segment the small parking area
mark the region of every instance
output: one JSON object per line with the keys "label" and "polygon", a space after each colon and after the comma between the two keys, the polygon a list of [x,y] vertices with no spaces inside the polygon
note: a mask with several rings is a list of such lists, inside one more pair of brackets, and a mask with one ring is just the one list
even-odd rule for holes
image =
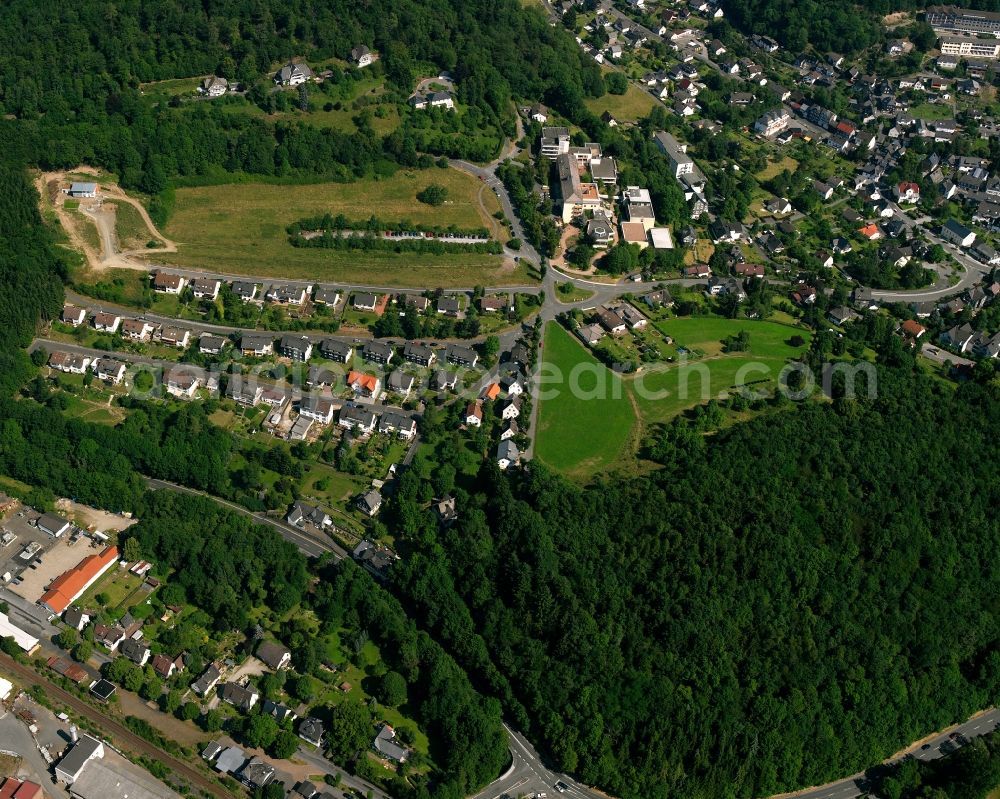
{"label": "small parking area", "polygon": [[13,591],[31,602],[36,602],[52,580],[60,574],[76,565],[90,550],[90,539],[78,536],[75,529],[71,529],[56,539],[37,527],[36,522],[40,515],[37,511],[19,506],[8,514],[0,525],[0,579]]}

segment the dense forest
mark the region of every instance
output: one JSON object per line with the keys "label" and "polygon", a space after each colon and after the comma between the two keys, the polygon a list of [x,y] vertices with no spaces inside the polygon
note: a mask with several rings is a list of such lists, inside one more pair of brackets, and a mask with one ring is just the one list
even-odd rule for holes
{"label": "dense forest", "polygon": [[1000,699],[1000,630],[992,600],[1000,585],[999,483],[975,475],[992,475],[1000,465],[991,434],[1000,417],[997,388],[970,384],[955,390],[900,369],[880,370],[877,399],[806,404],[719,432],[654,475],[639,479],[613,479],[583,490],[534,465],[512,480],[487,464],[457,526],[438,533],[431,523],[409,525],[421,539],[421,553],[406,557],[395,571],[395,588],[469,669],[552,754],[558,765],[623,797],[761,795],[827,780],[867,766],[912,740]]}
{"label": "dense forest", "polygon": [[459,85],[459,100],[487,122],[513,133],[513,97],[539,97],[573,117],[588,117],[582,98],[604,90],[598,66],[584,56],[564,30],[549,27],[541,13],[524,11],[516,0],[377,0],[365,4],[336,0],[222,0],[208,4],[186,0],[127,1],[110,6],[98,0],[44,6],[18,0],[0,5],[0,113],[14,116],[0,126],[5,152],[45,167],[70,167],[85,161],[117,172],[123,185],[158,194],[172,175],[207,175],[222,169],[260,175],[321,174],[345,180],[383,168],[378,164],[414,156],[415,146],[390,135],[384,142],[369,128],[350,133],[234,112],[226,103],[199,103],[177,108],[145,102],[138,87],[141,82],[214,73],[246,83],[269,79],[275,65],[294,57],[313,59],[346,58],[354,45],[367,44],[382,54],[380,65],[392,85],[405,96],[427,70],[451,70]]}

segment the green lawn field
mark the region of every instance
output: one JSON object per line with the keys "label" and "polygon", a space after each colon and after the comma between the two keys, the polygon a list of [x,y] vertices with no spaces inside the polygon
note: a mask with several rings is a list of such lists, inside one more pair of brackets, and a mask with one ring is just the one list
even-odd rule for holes
{"label": "green lawn field", "polygon": [[[536,451],[537,457],[549,467],[573,477],[585,477],[595,474],[616,462],[624,455],[635,420],[635,414],[621,379],[601,364],[565,330],[554,321],[546,326],[542,356],[545,364],[551,364],[563,377],[565,382],[542,386],[543,398],[548,390],[556,396],[542,400],[539,412]],[[586,374],[579,374],[576,383],[582,391],[572,391],[574,370],[585,364]],[[606,398],[587,398],[587,392],[596,395],[602,392]]]}
{"label": "green lawn field", "polygon": [[607,111],[620,122],[633,122],[648,115],[656,105],[656,101],[648,94],[640,89],[635,84],[630,83],[625,95],[616,95],[608,93],[599,98],[586,100],[585,105],[594,113],[599,115]]}
{"label": "green lawn field", "polygon": [[[156,255],[157,262],[218,272],[364,284],[388,283],[409,287],[440,287],[526,283],[526,271],[494,255],[472,254],[425,255],[295,248],[289,244],[286,229],[290,223],[309,216],[341,213],[353,220],[364,220],[375,214],[386,220],[466,227],[489,227],[492,213],[500,207],[492,192],[480,193],[481,181],[455,169],[404,170],[385,180],[366,179],[347,184],[329,183],[294,185],[239,183],[176,189],[176,208],[163,232],[179,245],[176,253]],[[448,189],[448,200],[436,208],[416,201],[415,195],[433,182]]]}
{"label": "green lawn field", "polygon": [[[653,424],[665,422],[685,410],[728,395],[737,386],[760,390],[773,388],[786,362],[806,352],[811,331],[788,324],[768,321],[732,320],[716,317],[684,317],[657,322],[658,328],[675,339],[675,344],[698,354],[689,361],[644,366],[639,373],[622,378],[606,369],[570,334],[553,322],[545,329],[544,362],[554,365],[565,378],[580,364],[589,364],[590,372],[577,383],[584,392],[572,392],[564,382],[557,396],[540,403],[536,456],[550,468],[576,479],[585,479],[610,469],[629,468],[644,433]],[[746,329],[751,336],[749,352],[722,353],[722,339]],[[599,383],[606,389],[600,398],[588,398],[586,394]],[[797,334],[803,338],[803,345],[795,348],[788,341]]]}

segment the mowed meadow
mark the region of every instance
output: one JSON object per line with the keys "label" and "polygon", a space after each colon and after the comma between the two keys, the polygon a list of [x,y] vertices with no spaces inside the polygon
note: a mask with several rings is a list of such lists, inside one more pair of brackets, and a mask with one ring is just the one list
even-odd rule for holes
{"label": "mowed meadow", "polygon": [[[342,214],[352,221],[364,221],[374,215],[385,220],[472,228],[491,227],[491,215],[500,208],[497,198],[478,179],[457,170],[435,168],[427,170],[401,170],[390,178],[360,180],[345,184],[333,182],[305,184],[236,183],[177,188],[175,208],[162,232],[177,244],[177,253],[156,256],[157,262],[215,272],[363,284],[389,284],[407,287],[436,287],[515,284],[527,282],[523,271],[498,256],[474,253],[436,255],[356,250],[330,250],[291,247],[286,228],[298,220],[327,213]],[[416,194],[433,183],[446,187],[448,194],[445,204],[435,207],[416,201]]]}
{"label": "mowed meadow", "polygon": [[[634,460],[642,439],[653,425],[662,423],[695,406],[726,397],[739,385],[763,392],[774,388],[786,363],[807,352],[811,332],[796,325],[772,321],[734,320],[717,317],[684,317],[658,322],[656,326],[692,355],[692,360],[646,365],[636,374],[620,375],[605,367],[570,333],[553,321],[546,327],[542,359],[563,382],[542,384],[543,397],[548,389],[552,395],[542,401],[539,411],[536,454],[548,467],[580,481],[615,470],[635,468]],[[724,353],[722,340],[743,330],[750,334],[750,348],[745,352]],[[796,335],[804,342],[798,347],[791,342]]]}

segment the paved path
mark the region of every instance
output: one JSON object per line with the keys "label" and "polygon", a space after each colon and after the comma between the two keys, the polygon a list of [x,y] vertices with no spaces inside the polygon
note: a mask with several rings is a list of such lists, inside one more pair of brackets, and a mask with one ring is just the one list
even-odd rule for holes
{"label": "paved path", "polygon": [[251,511],[235,503],[207,493],[167,481],[150,478],[146,478],[147,485],[154,490],[165,490],[205,497],[223,506],[232,511],[249,518],[258,523],[267,525],[277,530],[281,536],[297,547],[306,555],[314,558],[329,552],[338,560],[347,558],[349,553],[331,539],[318,536],[299,529],[264,514]]}

